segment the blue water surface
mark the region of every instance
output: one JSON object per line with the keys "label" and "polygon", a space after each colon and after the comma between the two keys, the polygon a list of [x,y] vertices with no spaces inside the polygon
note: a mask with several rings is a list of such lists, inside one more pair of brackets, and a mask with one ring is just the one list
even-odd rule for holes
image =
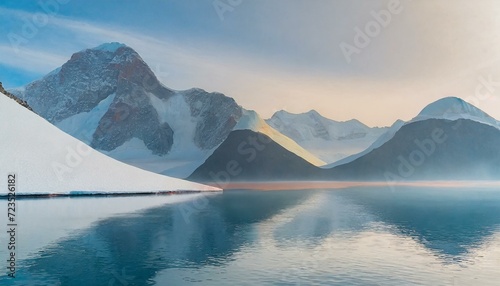
{"label": "blue water surface", "polygon": [[[270,191],[227,191],[222,194],[194,196],[181,202],[161,203],[129,212],[121,204],[134,204],[135,197],[115,199],[111,198],[34,200],[19,201],[19,212],[26,212],[19,230],[20,249],[32,248],[18,262],[16,278],[0,277],[0,285],[499,285],[500,277],[500,191],[485,188],[463,189],[401,187],[394,189],[379,187],[362,187],[339,190]],[[93,216],[100,208],[123,209],[119,214],[109,213]],[[39,224],[30,227],[28,222],[38,220]],[[145,200],[158,201],[161,197],[151,197]],[[0,255],[6,258],[7,250],[2,249]],[[77,214],[69,215],[73,210],[78,210]]]}

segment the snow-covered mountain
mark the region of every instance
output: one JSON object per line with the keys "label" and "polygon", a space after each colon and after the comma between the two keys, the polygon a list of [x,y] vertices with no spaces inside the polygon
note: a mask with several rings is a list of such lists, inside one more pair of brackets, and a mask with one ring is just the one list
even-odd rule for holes
{"label": "snow-covered mountain", "polygon": [[[177,91],[168,88],[161,84],[148,66],[132,48],[118,43],[110,43],[75,53],[69,61],[43,78],[28,85],[24,89],[15,91],[17,95],[28,102],[36,112],[64,131],[90,145],[94,148],[116,159],[150,171],[181,178],[185,178],[201,165],[226,138],[235,127],[246,111],[231,98],[219,93],[210,93],[200,89]],[[304,157],[318,165],[325,164],[307,152],[293,146]],[[286,136],[275,134],[278,139]]]}
{"label": "snow-covered mountain", "polygon": [[430,119],[444,119],[448,120],[467,119],[495,127],[499,127],[498,121],[478,108],[457,97],[445,97],[434,102],[428,105],[413,119],[409,122],[415,122]]}
{"label": "snow-covered mountain", "polygon": [[329,179],[340,180],[372,180],[392,182],[419,180],[496,180],[500,179],[500,130],[492,126],[467,119],[458,119],[454,121],[442,119],[429,119],[408,123],[395,133],[394,137],[381,146],[351,162],[330,169],[331,173]]}
{"label": "snow-covered mountain", "polygon": [[36,112],[64,131],[114,158],[150,171],[181,177],[187,176],[210,155],[214,148],[224,140],[240,118],[242,111],[233,99],[218,93],[209,93],[199,89],[175,91],[162,85],[148,66],[132,48],[119,43],[110,43],[75,53],[68,62],[43,78],[26,86],[18,95],[29,103]]}
{"label": "snow-covered mountain", "polygon": [[393,138],[397,131],[406,124],[433,119],[454,120],[463,119],[467,119],[484,124],[499,128],[500,125],[497,120],[487,114],[481,110],[459,98],[455,97],[445,97],[429,104],[414,118],[410,121],[406,122],[399,120],[397,121],[371,145],[363,151],[322,167],[323,168],[330,168],[349,163],[369,153],[375,149],[378,148]]}
{"label": "snow-covered mountain", "polygon": [[[0,92],[0,131],[3,135],[0,140],[0,157],[2,161],[0,172],[4,174],[16,173],[17,195],[36,194],[111,193],[142,192],[192,190],[209,191],[218,189],[148,172],[123,163],[108,157],[94,150],[80,141],[61,131],[39,116],[21,106],[15,101]],[[6,175],[0,181],[7,187]],[[3,188],[0,195],[6,195],[7,189]]]}
{"label": "snow-covered mountain", "polygon": [[396,122],[387,133],[382,136],[369,148],[363,152],[347,158],[323,168],[332,168],[332,179],[370,179],[395,181],[404,180],[436,179],[440,180],[457,179],[500,179],[500,129],[498,125],[498,121],[474,106],[458,98],[452,97],[447,97],[432,103],[427,106],[412,120],[406,123]]}
{"label": "snow-covered mountain", "polygon": [[327,163],[332,163],[354,154],[358,153],[366,149],[388,130],[388,128],[371,128],[356,120],[352,120],[344,122],[335,121],[324,117],[314,110],[300,114],[293,114],[282,110],[275,113],[270,119],[266,120],[268,124],[283,134],[289,137],[295,141],[301,146]]}

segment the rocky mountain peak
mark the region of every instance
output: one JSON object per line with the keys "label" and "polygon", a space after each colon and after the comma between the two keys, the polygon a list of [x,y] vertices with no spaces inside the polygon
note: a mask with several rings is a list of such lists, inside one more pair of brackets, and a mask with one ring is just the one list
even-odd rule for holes
{"label": "rocky mountain peak", "polygon": [[26,86],[25,93],[26,99],[35,111],[53,123],[59,122],[69,117],[82,112],[88,112],[98,105],[98,103],[112,94],[134,93],[136,96],[144,92],[153,92],[160,98],[169,98],[174,92],[161,84],[148,66],[136,51],[125,45],[117,43],[109,43],[98,47],[77,52],[63,65],[43,78]]}

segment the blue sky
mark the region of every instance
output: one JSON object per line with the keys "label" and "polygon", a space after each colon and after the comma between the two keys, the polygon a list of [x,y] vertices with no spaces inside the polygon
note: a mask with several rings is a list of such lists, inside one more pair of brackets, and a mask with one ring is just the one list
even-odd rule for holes
{"label": "blue sky", "polygon": [[[165,85],[175,89],[198,87],[211,91],[218,91],[235,98],[244,107],[258,111],[265,117],[280,109],[298,113],[314,109],[328,117],[338,120],[357,118],[369,125],[389,125],[397,119],[409,120],[429,102],[445,96],[459,96],[477,105],[495,117],[500,118],[500,87],[490,88],[488,96],[479,96],[476,91],[484,78],[500,82],[500,41],[498,37],[500,4],[493,0],[478,1],[452,0],[435,1],[359,0],[187,0],[116,1],[50,0],[32,1],[4,0],[0,6],[0,26],[2,30],[0,41],[0,79],[6,87],[21,86],[39,78],[66,62],[73,52],[114,41],[122,42],[137,50]],[[388,11],[391,19],[375,28],[367,46],[359,47],[354,44],[358,29],[366,33],[366,26]],[[342,42],[359,50],[348,57],[341,47]],[[397,13],[390,12],[390,5],[395,5]]]}

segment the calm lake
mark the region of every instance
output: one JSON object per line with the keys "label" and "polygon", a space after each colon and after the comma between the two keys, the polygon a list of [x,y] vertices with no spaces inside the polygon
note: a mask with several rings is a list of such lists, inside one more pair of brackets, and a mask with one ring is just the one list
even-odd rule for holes
{"label": "calm lake", "polygon": [[[16,278],[7,278],[6,261],[9,256],[7,249],[6,216],[2,220],[4,230],[0,236],[0,254],[2,269],[0,285],[477,285],[500,285],[500,190],[488,188],[431,188],[399,187],[393,190],[382,187],[357,187],[339,190],[275,191],[229,191],[219,194],[139,197],[30,199],[18,200],[16,248],[17,265]],[[0,200],[0,212],[6,215],[7,201]]]}

